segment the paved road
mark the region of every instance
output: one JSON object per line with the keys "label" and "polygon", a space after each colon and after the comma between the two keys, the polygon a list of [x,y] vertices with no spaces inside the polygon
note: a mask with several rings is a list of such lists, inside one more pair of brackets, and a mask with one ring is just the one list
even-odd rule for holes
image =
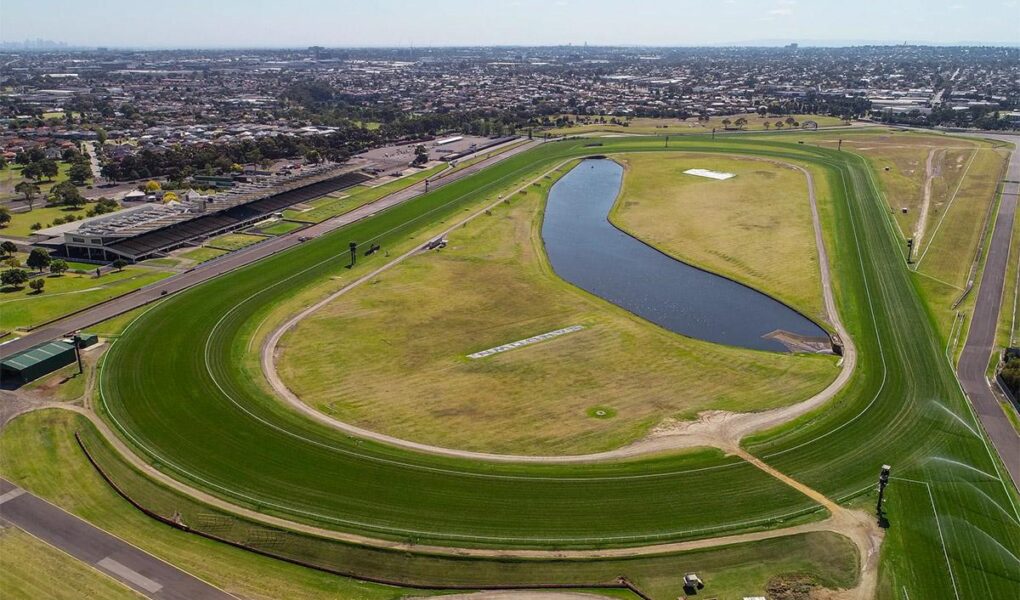
{"label": "paved road", "polygon": [[1012,152],[1002,190],[1002,198],[988,252],[968,337],[957,367],[958,377],[983,426],[1003,461],[1015,484],[1020,483],[1020,437],[1007,419],[985,375],[994,344],[1011,242],[1011,236],[1020,184],[1020,136],[974,134],[1014,142],[1019,150]]}
{"label": "paved road", "polygon": [[[20,488],[5,479],[0,479],[0,519],[12,524],[98,570],[104,572],[147,597],[162,600],[237,600],[233,596],[91,525],[75,516]],[[64,582],[60,585],[73,585],[73,582]]]}
{"label": "paved road", "polygon": [[[177,292],[299,244],[302,236],[315,237],[373,215],[385,209],[425,193],[425,182],[420,182],[340,216],[289,234],[272,238],[246,248],[203,263],[191,270],[142,288],[137,291],[109,301],[36,330],[0,346],[0,357],[4,357],[42,343],[62,337],[76,330],[83,329],[158,299],[163,295]],[[534,147],[541,142],[536,141],[528,142],[458,171],[435,177],[429,184],[430,191],[477,172],[509,157]],[[486,153],[495,151],[487,148]]]}

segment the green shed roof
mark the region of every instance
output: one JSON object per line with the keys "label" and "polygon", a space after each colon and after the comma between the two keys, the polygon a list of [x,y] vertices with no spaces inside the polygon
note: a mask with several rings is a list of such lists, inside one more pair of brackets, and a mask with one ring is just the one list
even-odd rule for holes
{"label": "green shed roof", "polygon": [[7,368],[20,371],[31,367],[56,355],[64,353],[70,350],[73,351],[73,346],[67,342],[59,341],[52,341],[10,356],[0,361],[0,365]]}

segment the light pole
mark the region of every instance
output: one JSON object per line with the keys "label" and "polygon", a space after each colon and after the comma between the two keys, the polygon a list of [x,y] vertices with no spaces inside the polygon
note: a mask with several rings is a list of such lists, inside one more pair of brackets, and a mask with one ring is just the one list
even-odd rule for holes
{"label": "light pole", "polygon": [[890,478],[891,468],[889,465],[883,465],[881,469],[879,478],[878,497],[876,508],[876,511],[880,521],[884,519],[883,503],[884,499],[884,492]]}

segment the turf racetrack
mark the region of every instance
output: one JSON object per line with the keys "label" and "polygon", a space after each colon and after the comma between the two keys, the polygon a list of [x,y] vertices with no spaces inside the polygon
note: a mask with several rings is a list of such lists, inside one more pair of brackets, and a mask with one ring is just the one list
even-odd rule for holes
{"label": "turf racetrack", "polygon": [[[107,353],[100,378],[104,414],[151,463],[186,483],[263,512],[373,536],[461,546],[582,547],[646,544],[772,525],[817,509],[808,498],[739,460],[709,450],[599,465],[533,465],[491,464],[417,454],[348,437],[291,413],[265,392],[256,373],[240,368],[249,336],[274,305],[319,280],[345,272],[347,241],[378,242],[385,248],[408,246],[409,235],[421,242],[446,219],[479,207],[569,158],[597,153],[663,150],[663,139],[620,137],[593,149],[584,147],[585,140],[549,143],[419,198],[168,299],[142,315]],[[909,278],[892,227],[865,161],[853,155],[763,136],[672,139],[669,151],[739,153],[813,165],[825,172],[833,188],[833,205],[821,207],[833,261],[840,310],[860,352],[858,371],[837,401],[796,423],[748,440],[747,448],[777,468],[838,500],[863,492],[875,483],[880,464],[891,463],[898,478],[889,491],[890,529],[884,549],[883,587],[895,598],[904,585],[913,597],[1009,597],[1020,585],[1020,536],[1014,491],[1005,486],[957,386],[928,313]],[[355,272],[383,264],[378,254],[360,261]]]}

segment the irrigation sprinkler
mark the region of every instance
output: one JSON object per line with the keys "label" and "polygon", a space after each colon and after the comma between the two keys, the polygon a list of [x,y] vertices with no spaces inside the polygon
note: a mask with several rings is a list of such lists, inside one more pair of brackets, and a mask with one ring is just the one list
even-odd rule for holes
{"label": "irrigation sprinkler", "polygon": [[885,520],[883,506],[885,488],[888,484],[890,478],[891,468],[889,465],[883,465],[881,469],[878,484],[878,498],[876,508],[877,515],[881,523]]}

